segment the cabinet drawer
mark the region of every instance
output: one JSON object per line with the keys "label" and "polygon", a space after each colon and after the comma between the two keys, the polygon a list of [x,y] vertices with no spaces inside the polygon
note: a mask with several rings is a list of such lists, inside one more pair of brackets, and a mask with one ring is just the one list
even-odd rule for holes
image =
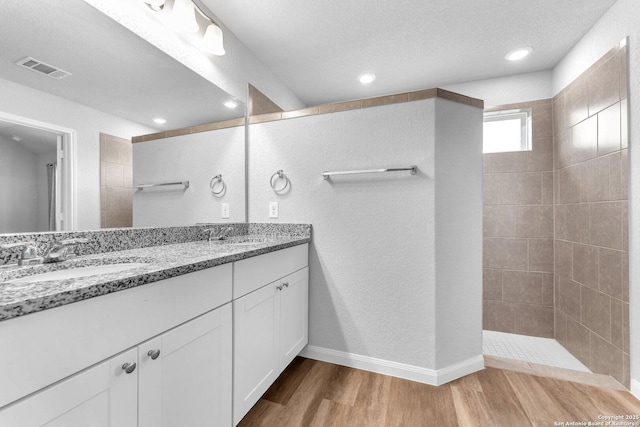
{"label": "cabinet drawer", "polygon": [[308,264],[308,244],[304,244],[254,257],[242,260],[234,263],[233,294],[234,299],[239,298],[265,285],[307,266]]}
{"label": "cabinet drawer", "polygon": [[230,301],[231,297],[232,264],[215,267],[58,307],[0,322],[0,342],[6,344],[0,354],[0,384],[11,384],[11,387],[0,387],[0,407],[108,358],[141,342],[168,330]]}

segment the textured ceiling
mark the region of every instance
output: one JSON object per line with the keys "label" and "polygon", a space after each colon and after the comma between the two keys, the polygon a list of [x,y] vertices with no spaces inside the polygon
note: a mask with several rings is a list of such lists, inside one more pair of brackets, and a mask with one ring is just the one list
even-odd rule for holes
{"label": "textured ceiling", "polygon": [[[404,91],[549,69],[556,65],[559,61],[610,7],[616,0],[327,0],[321,1],[299,0],[233,1],[201,0],[237,37],[308,105]],[[509,63],[503,58],[511,49],[528,44],[535,49],[532,55],[520,63]],[[355,78],[364,71],[374,72],[378,79],[369,86],[362,86]]]}

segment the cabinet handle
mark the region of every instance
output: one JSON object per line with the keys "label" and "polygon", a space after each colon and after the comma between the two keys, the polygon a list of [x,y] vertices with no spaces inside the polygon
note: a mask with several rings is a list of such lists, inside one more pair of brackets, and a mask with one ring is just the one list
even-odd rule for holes
{"label": "cabinet handle", "polygon": [[153,360],[157,359],[158,358],[160,354],[160,350],[158,349],[154,350],[149,350],[147,354]]}
{"label": "cabinet handle", "polygon": [[135,370],[136,366],[136,363],[127,363],[129,362],[122,364],[122,370],[124,370],[127,374],[131,374]]}
{"label": "cabinet handle", "polygon": [[280,286],[276,286],[276,288],[279,292],[280,291],[284,288],[283,287],[281,284]]}
{"label": "cabinet handle", "polygon": [[288,287],[289,285],[289,283],[288,282],[284,282],[283,285],[284,287]]}

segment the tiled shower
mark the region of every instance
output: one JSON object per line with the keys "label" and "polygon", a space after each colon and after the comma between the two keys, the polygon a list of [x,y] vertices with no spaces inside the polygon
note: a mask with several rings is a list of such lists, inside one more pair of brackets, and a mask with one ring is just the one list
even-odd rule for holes
{"label": "tiled shower", "polygon": [[627,81],[626,46],[612,50],[552,99],[495,107],[494,110],[532,108],[532,151],[484,154],[483,190],[484,208],[483,329],[543,337],[553,337],[593,372],[610,375],[628,387],[629,383],[628,276],[628,208],[627,204],[628,152],[626,115]]}

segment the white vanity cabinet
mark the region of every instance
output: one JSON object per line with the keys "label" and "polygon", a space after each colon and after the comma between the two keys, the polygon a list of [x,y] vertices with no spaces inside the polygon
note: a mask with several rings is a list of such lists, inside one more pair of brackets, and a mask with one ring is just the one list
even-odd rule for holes
{"label": "white vanity cabinet", "polygon": [[308,342],[308,245],[303,245],[236,262],[234,274],[234,410],[234,425],[238,424],[241,420],[286,367]]}
{"label": "white vanity cabinet", "polygon": [[133,427],[137,426],[137,405],[138,381],[136,369],[128,373],[121,367],[127,363],[134,363],[137,358],[137,349],[132,349],[62,381],[18,403],[0,411],[0,426],[24,427],[31,426],[63,427],[76,426],[108,427],[112,426]]}
{"label": "white vanity cabinet", "polygon": [[[231,425],[232,373],[232,264],[226,264],[122,291],[0,322],[0,342],[10,343],[0,353],[0,388],[0,426],[22,427],[39,426],[108,426],[112,427],[198,425]],[[157,359],[149,355],[149,350],[160,350]],[[128,362],[129,374],[121,367]],[[5,406],[4,401],[14,402]]]}
{"label": "white vanity cabinet", "polygon": [[207,426],[231,426],[232,352],[232,340],[231,303],[217,309],[138,346],[139,385],[138,402],[138,427]]}

